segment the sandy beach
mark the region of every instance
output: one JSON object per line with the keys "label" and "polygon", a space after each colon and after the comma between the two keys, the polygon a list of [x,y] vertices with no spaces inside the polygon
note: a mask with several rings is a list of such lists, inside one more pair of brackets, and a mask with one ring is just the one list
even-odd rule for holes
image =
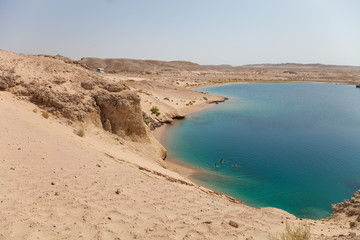
{"label": "sandy beach", "polygon": [[[197,92],[162,81],[123,81],[116,75],[100,75],[73,62],[67,62],[61,59],[39,56],[29,56],[0,51],[1,80],[7,84],[0,92],[0,144],[1,148],[0,165],[0,239],[195,239],[268,239],[270,234],[283,232],[287,223],[297,226],[309,224],[311,233],[315,239],[356,239],[360,234],[359,224],[350,228],[349,223],[355,221],[356,215],[349,217],[342,213],[333,218],[321,220],[299,219],[283,210],[272,208],[255,208],[247,206],[239,201],[198,185],[187,178],[191,173],[188,168],[163,159],[165,150],[158,142],[166,132],[170,122],[211,105],[210,102],[225,101],[222,97]],[[112,106],[122,117],[129,113],[137,121],[121,122],[106,110]],[[149,130],[152,119],[156,123],[168,123],[154,131]],[[117,104],[127,108],[126,114],[114,107],[115,99]],[[150,110],[155,106],[159,108],[159,116]],[[67,98],[79,93],[79,98]],[[80,99],[73,109],[71,104]],[[12,62],[18,62],[15,69]]]}

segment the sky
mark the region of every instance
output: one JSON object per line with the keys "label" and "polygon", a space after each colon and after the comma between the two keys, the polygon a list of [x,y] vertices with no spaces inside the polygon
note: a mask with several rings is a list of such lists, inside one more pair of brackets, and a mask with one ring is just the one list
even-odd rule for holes
{"label": "sky", "polygon": [[184,60],[206,65],[230,64],[235,66],[249,64],[274,63],[315,63],[360,66],[360,0],[203,0],[0,0],[0,49],[27,54],[59,54],[76,60],[85,57],[151,59],[170,61],[175,60]]}

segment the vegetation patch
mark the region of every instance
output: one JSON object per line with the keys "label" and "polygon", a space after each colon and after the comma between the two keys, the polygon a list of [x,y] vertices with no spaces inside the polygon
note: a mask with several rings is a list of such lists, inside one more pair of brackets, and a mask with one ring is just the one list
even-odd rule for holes
{"label": "vegetation patch", "polygon": [[274,235],[269,236],[269,239],[272,240],[310,240],[311,238],[310,230],[310,226],[307,224],[297,226],[291,226],[290,224],[286,223],[285,231],[282,233]]}
{"label": "vegetation patch", "polygon": [[144,91],[141,89],[137,90],[138,93],[142,93],[148,95],[148,96],[152,96],[152,94]]}
{"label": "vegetation patch", "polygon": [[155,106],[153,106],[150,110],[152,114],[156,114],[154,115],[158,116],[160,115],[159,109]]}

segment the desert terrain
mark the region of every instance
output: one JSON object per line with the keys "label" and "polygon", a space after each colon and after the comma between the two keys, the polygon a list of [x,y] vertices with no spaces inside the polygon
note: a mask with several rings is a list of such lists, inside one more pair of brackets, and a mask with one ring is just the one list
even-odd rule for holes
{"label": "desert terrain", "polygon": [[[240,201],[195,184],[182,175],[169,169],[166,158],[167,152],[154,135],[154,131],[175,120],[185,118],[188,113],[222,102],[227,98],[191,90],[195,87],[236,82],[290,82],[294,81],[327,82],[346,84],[360,84],[360,67],[342,66],[285,64],[232,67],[227,65],[215,66],[204,66],[184,61],[166,62],[149,60],[83,58],[79,62],[60,56],[34,55],[24,55],[0,50],[0,175],[0,239],[268,239],[270,234],[283,232],[287,223],[297,227],[307,223],[314,239],[360,239],[360,191],[342,203],[333,206],[334,212],[331,217],[321,220],[300,219],[280,209],[249,207]],[[96,68],[105,68],[105,73],[97,73]]]}

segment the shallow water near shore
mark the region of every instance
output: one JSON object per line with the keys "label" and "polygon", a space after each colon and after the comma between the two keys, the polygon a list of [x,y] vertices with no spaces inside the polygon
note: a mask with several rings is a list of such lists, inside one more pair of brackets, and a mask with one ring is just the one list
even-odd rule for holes
{"label": "shallow water near shore", "polygon": [[[316,219],[328,217],[332,212],[331,205],[350,198],[352,193],[360,188],[360,89],[352,85],[341,85],[317,83],[254,83],[252,84],[235,84],[198,89],[216,95],[227,96],[229,100],[213,107],[190,115],[183,121],[178,121],[170,129],[163,142],[169,153],[170,157],[201,170],[202,174],[193,175],[193,180],[219,192],[227,194],[255,207],[274,207],[282,209],[300,217]],[[219,162],[222,157],[224,162]]]}

